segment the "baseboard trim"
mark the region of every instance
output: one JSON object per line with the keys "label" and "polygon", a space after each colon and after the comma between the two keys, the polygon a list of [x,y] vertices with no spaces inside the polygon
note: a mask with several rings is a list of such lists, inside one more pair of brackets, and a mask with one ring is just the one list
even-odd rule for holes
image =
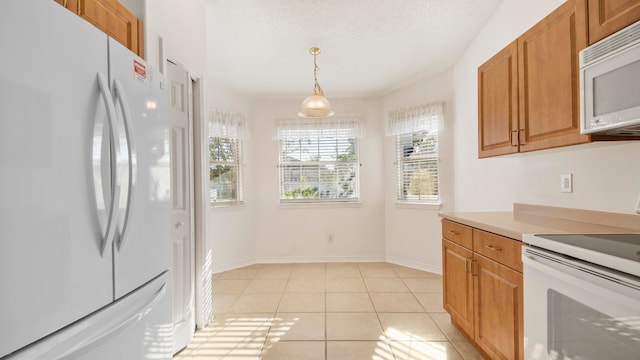
{"label": "baseboard trim", "polygon": [[302,256],[304,257],[296,256],[294,257],[273,257],[258,259],[256,263],[261,264],[296,263],[325,263],[348,262],[384,262],[386,261],[384,256]]}
{"label": "baseboard trim", "polygon": [[440,267],[429,265],[419,262],[402,258],[390,256],[386,256],[386,262],[415,269],[437,274],[442,275],[442,268]]}
{"label": "baseboard trim", "polygon": [[330,263],[351,262],[355,263],[362,262],[387,262],[393,264],[442,275],[442,268],[403,258],[390,256],[301,256],[293,256],[291,257],[270,257],[258,259],[247,259],[245,260],[213,267],[212,274],[215,274],[240,268],[257,264],[282,264],[305,263]]}
{"label": "baseboard trim", "polygon": [[215,274],[240,268],[256,264],[257,263],[255,259],[246,259],[244,260],[232,263],[220,265],[221,266],[213,266],[212,269],[212,274]]}

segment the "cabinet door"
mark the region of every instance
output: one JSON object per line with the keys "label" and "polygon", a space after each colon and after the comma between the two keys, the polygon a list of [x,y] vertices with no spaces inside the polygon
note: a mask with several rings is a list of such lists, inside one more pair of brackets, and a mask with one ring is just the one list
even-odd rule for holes
{"label": "cabinet door", "polygon": [[523,282],[522,274],[482,256],[475,254],[474,269],[474,281],[475,341],[486,353],[491,354],[493,358],[508,359],[523,359],[523,312],[522,308],[523,298],[522,286]]}
{"label": "cabinet door", "polygon": [[592,44],[639,20],[640,20],[640,0],[586,0],[588,3],[588,8],[589,44]]}
{"label": "cabinet door", "polygon": [[480,158],[518,152],[518,83],[517,42],[515,41],[508,46],[478,68],[478,153]]}
{"label": "cabinet door", "polygon": [[450,241],[443,239],[443,302],[445,310],[451,315],[452,321],[462,328],[470,337],[473,337],[473,280],[470,271],[471,260],[473,255],[471,251]]}
{"label": "cabinet door", "polygon": [[586,46],[586,29],[584,4],[583,0],[567,1],[520,37],[518,43],[520,152],[529,151],[588,142],[590,137],[579,133],[580,118],[579,105],[579,75],[578,52]]}
{"label": "cabinet door", "polygon": [[130,12],[116,0],[56,0],[71,11],[83,18],[116,40],[141,57],[143,57],[142,46],[142,23]]}

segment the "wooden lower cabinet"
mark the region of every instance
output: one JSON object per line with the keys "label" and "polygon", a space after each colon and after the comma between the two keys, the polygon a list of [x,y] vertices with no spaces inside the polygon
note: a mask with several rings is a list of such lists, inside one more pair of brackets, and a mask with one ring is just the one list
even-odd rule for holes
{"label": "wooden lower cabinet", "polygon": [[[452,323],[462,331],[483,354],[489,358],[514,360],[523,359],[523,283],[519,241],[490,233],[443,219],[443,304],[446,311],[450,314]],[[458,234],[469,234],[464,238],[452,238],[450,229],[455,228],[473,230],[465,231],[454,230]],[[464,244],[472,244],[471,248],[467,248]]]}
{"label": "wooden lower cabinet", "polygon": [[468,270],[473,253],[469,250],[448,240],[443,240],[443,282],[445,285],[443,291],[443,300],[444,308],[459,327],[469,334],[473,334],[474,322],[473,279]]}
{"label": "wooden lower cabinet", "polygon": [[523,318],[522,314],[523,294],[522,286],[523,282],[522,274],[496,262],[474,253],[474,312],[475,316],[474,329],[474,339],[479,347],[486,353],[492,355],[497,359],[523,359]]}

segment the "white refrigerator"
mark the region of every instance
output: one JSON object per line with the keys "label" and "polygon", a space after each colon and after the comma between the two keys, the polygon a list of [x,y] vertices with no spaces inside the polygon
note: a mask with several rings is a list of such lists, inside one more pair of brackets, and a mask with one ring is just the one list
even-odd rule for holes
{"label": "white refrigerator", "polygon": [[52,0],[4,1],[0,13],[0,359],[170,359],[172,347],[171,300],[170,185],[170,160],[166,79],[129,50]]}

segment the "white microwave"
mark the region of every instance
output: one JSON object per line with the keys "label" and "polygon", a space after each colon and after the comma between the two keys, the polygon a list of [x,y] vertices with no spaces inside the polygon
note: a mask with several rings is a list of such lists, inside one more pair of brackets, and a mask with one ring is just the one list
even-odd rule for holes
{"label": "white microwave", "polygon": [[640,136],[640,21],[639,21],[582,50],[579,55],[580,65],[581,107],[581,134],[589,134],[625,136]]}

